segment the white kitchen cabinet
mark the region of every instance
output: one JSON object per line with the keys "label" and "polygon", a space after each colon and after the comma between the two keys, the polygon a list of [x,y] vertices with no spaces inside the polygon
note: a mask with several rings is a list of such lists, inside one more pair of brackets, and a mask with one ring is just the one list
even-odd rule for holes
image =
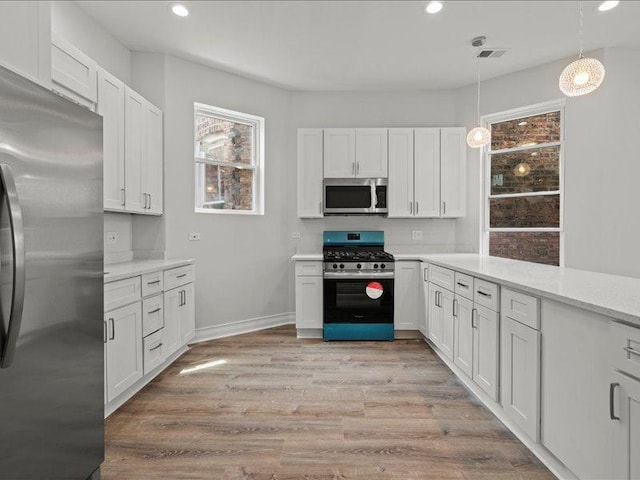
{"label": "white kitchen cabinet", "polygon": [[51,38],[51,77],[53,90],[69,99],[94,111],[97,100],[98,81],[97,72],[97,63],[92,59],[63,38],[54,32]]}
{"label": "white kitchen cabinet", "polygon": [[610,388],[613,395],[612,400],[613,407],[610,412],[610,418],[616,428],[613,452],[615,456],[613,462],[614,473],[611,478],[627,480],[635,480],[640,479],[640,380],[614,371]]}
{"label": "white kitchen cabinet", "polygon": [[181,345],[187,345],[195,336],[195,300],[193,283],[190,283],[180,288],[182,295],[182,299],[179,306],[180,312],[180,325]]}
{"label": "white kitchen cabinet", "polygon": [[429,335],[428,322],[429,324],[429,264],[423,263],[421,267],[422,269],[421,284],[422,282],[422,299],[421,308],[423,312],[422,319],[419,329],[427,339]]}
{"label": "white kitchen cabinet", "polygon": [[323,129],[298,129],[297,136],[297,209],[299,218],[323,218],[323,213],[323,133]]}
{"label": "white kitchen cabinet", "polygon": [[414,216],[424,218],[440,216],[440,129],[436,128],[416,128],[414,134]]}
{"label": "white kitchen cabinet", "polygon": [[163,213],[163,121],[162,111],[147,101],[145,101],[143,113],[143,131],[144,139],[141,170],[142,174],[142,188],[144,212],[148,214],[159,215]]}
{"label": "white kitchen cabinet", "polygon": [[422,317],[421,311],[423,311],[421,299],[420,288],[421,264],[417,261],[395,261],[395,267],[394,290],[394,330],[418,330]]}
{"label": "white kitchen cabinet", "polygon": [[539,404],[540,382],[540,332],[503,315],[501,327],[501,401],[506,415],[524,432],[536,442],[539,436]]}
{"label": "white kitchen cabinet", "polygon": [[51,2],[5,1],[0,3],[0,17],[2,24],[0,31],[0,65],[10,69],[47,88],[51,87]]}
{"label": "white kitchen cabinet", "polygon": [[478,305],[474,305],[475,309],[474,322],[473,353],[473,381],[494,400],[498,400],[499,362],[499,313]]}
{"label": "white kitchen cabinet", "polygon": [[162,364],[167,357],[167,351],[164,339],[164,329],[161,329],[143,339],[143,365],[144,369],[143,371],[144,375],[151,373],[154,369]]}
{"label": "white kitchen cabinet", "polygon": [[146,204],[143,195],[143,158],[145,147],[145,135],[146,99],[128,87],[125,90],[125,205],[126,211],[134,213],[144,213]]}
{"label": "white kitchen cabinet", "polygon": [[163,328],[164,326],[164,306],[163,295],[159,294],[154,296],[144,299],[142,303],[143,313],[142,312],[143,326],[143,338]]}
{"label": "white kitchen cabinet", "polygon": [[454,293],[443,288],[441,291],[440,307],[442,310],[442,328],[440,348],[444,355],[452,361],[454,357],[454,318],[453,314],[454,302]]}
{"label": "white kitchen cabinet", "polygon": [[356,131],[356,177],[363,178],[387,178],[388,174],[388,129],[384,128],[357,128]]}
{"label": "white kitchen cabinet", "polygon": [[388,190],[387,194],[388,202],[388,214],[389,218],[413,217],[414,201],[414,130],[410,128],[391,128],[388,132]]}
{"label": "white kitchen cabinet", "polygon": [[443,316],[443,312],[440,305],[441,288],[429,281],[428,294],[428,337],[436,347],[439,347],[441,343]]}
{"label": "white kitchen cabinet", "polygon": [[541,303],[541,330],[543,337],[541,356],[542,387],[541,392],[541,443],[580,479],[612,479],[613,463],[616,446],[614,439],[618,424],[610,419],[610,385],[612,381],[612,371],[610,319],[602,315],[559,302],[543,299]]}
{"label": "white kitchen cabinet", "polygon": [[324,150],[323,162],[324,168],[324,178],[348,178],[356,176],[356,131],[352,128],[338,128],[334,129],[324,129],[324,136],[323,140]]}
{"label": "white kitchen cabinet", "polygon": [[107,384],[107,400],[111,401],[130,387],[143,376],[143,359],[142,314],[140,301],[106,313],[104,319],[106,323],[106,340],[107,362],[106,366]]}
{"label": "white kitchen cabinet", "polygon": [[454,337],[454,354],[453,358],[454,364],[460,368],[470,379],[473,375],[473,339],[474,335],[473,320],[473,301],[461,295],[455,294]]}
{"label": "white kitchen cabinet", "polygon": [[446,218],[464,217],[466,210],[466,129],[462,127],[440,128],[440,199],[441,203],[440,216]]}
{"label": "white kitchen cabinet", "polygon": [[296,275],[295,286],[296,329],[323,329],[323,280],[322,276],[308,276]]}
{"label": "white kitchen cabinet", "polygon": [[172,354],[182,346],[182,340],[180,330],[180,306],[182,299],[181,288],[175,288],[164,292],[164,309],[165,313],[164,334],[164,341],[166,345],[166,351],[168,356]]}
{"label": "white kitchen cabinet", "polygon": [[125,87],[124,83],[103,69],[98,67],[97,111],[103,118],[103,173],[104,209],[111,211],[123,211],[125,207],[125,116],[124,112],[125,104]]}

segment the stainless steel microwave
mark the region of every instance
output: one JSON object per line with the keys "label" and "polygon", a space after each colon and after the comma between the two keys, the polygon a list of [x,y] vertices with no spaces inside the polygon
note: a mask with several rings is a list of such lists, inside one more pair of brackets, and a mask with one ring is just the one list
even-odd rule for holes
{"label": "stainless steel microwave", "polygon": [[388,213],[387,198],[387,179],[377,178],[365,178],[355,179],[325,179],[323,183],[323,202],[325,215],[384,215]]}

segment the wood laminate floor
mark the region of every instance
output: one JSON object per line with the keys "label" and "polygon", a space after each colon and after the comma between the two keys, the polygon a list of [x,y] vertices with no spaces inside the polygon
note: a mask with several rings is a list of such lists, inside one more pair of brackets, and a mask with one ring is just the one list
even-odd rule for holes
{"label": "wood laminate floor", "polygon": [[[397,340],[393,342],[334,342],[296,339],[293,325],[197,344],[106,421],[106,459],[102,466],[102,479],[210,479],[233,480],[338,479],[385,480],[438,479],[497,480],[516,479],[539,480],[556,478],[485,408],[479,403],[421,340]],[[222,360],[226,362],[191,372],[183,370]]]}

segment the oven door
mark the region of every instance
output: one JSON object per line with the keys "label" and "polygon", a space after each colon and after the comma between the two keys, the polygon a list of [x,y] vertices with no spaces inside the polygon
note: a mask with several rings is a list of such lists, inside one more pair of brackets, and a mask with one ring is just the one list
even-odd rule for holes
{"label": "oven door", "polygon": [[323,285],[323,297],[324,323],[363,323],[367,324],[380,323],[393,324],[394,298],[394,279],[368,278],[324,278]]}

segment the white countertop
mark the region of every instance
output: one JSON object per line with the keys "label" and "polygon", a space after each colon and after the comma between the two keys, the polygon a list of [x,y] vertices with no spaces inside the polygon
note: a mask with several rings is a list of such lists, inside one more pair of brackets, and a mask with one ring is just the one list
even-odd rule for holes
{"label": "white countertop", "polygon": [[105,265],[104,270],[105,271],[104,278],[105,283],[127,278],[160,270],[169,269],[194,263],[192,259],[175,259],[171,260],[161,259],[159,260],[141,260],[119,263]]}
{"label": "white countertop", "polygon": [[539,296],[570,304],[612,317],[640,326],[640,279],[519,261],[494,257],[487,257],[474,254],[430,254],[417,257],[406,258],[402,255],[394,256],[398,260],[419,259],[425,261],[491,281]]}
{"label": "white countertop", "polygon": [[323,256],[322,252],[318,253],[298,253],[292,256],[292,260],[297,261],[321,261],[323,260]]}

